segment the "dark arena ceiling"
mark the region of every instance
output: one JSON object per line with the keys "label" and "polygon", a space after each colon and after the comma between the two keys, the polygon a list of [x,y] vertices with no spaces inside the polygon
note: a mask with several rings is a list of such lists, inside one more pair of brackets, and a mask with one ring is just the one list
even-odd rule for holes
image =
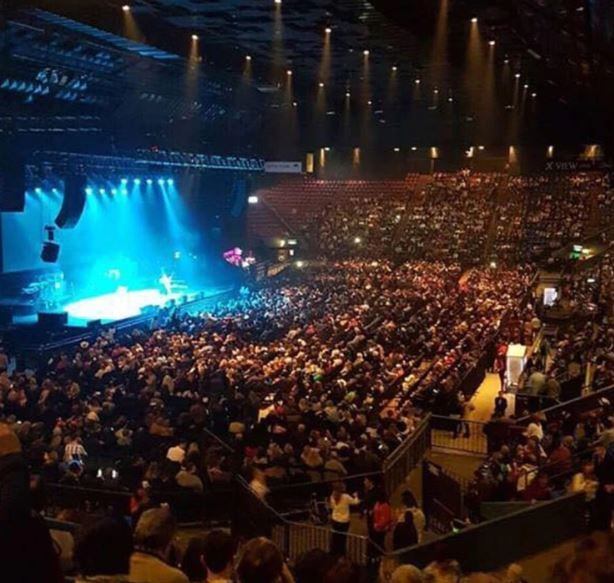
{"label": "dark arena ceiling", "polygon": [[[10,3],[4,14],[5,26],[0,108],[1,124],[52,124],[103,135],[113,144],[134,142],[136,146],[162,145],[199,151],[215,148],[240,153],[258,152],[270,156],[294,155],[323,146],[383,148],[437,145],[460,148],[479,143],[502,148],[514,144],[608,144],[614,134],[614,13],[609,0],[371,0],[209,0],[41,0]],[[19,89],[21,82],[36,84],[30,93]],[[14,119],[16,110],[28,121]]]}

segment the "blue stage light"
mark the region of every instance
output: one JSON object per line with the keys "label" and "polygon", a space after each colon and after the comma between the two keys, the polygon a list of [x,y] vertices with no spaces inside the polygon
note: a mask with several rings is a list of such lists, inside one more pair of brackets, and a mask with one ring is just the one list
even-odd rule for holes
{"label": "blue stage light", "polygon": [[147,179],[146,181],[148,185],[151,185],[153,182],[153,180],[151,179]]}
{"label": "blue stage light", "polygon": [[40,187],[36,187],[35,189],[35,193],[37,194],[41,194],[42,193],[42,189]]}
{"label": "blue stage light", "polygon": [[54,194],[58,194],[58,192],[59,192],[57,188],[52,188],[52,193]]}
{"label": "blue stage light", "polygon": [[93,189],[91,187],[87,187],[85,190],[86,194],[88,194],[88,195],[93,193]]}
{"label": "blue stage light", "polygon": [[172,178],[168,178],[167,180],[167,184],[172,185],[174,184],[174,180]]}
{"label": "blue stage light", "polygon": [[100,194],[103,195],[107,192],[106,191],[104,188],[100,188],[99,191]]}
{"label": "blue stage light", "polygon": [[141,183],[141,179],[139,178],[135,178],[134,180],[134,184],[136,185],[140,185]]}
{"label": "blue stage light", "polygon": [[158,178],[158,183],[160,186],[164,185],[164,181],[161,177],[159,180]]}
{"label": "blue stage light", "polygon": [[116,195],[117,193],[117,189],[113,188],[112,190],[111,188],[111,193],[112,195]]}
{"label": "blue stage light", "polygon": [[122,178],[121,181],[122,184],[126,184],[128,183],[128,179],[126,178]]}

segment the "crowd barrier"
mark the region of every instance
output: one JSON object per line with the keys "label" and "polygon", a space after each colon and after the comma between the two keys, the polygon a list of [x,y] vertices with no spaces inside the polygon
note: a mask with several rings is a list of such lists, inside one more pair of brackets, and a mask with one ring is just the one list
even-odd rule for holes
{"label": "crowd barrier", "polygon": [[583,494],[573,494],[563,496],[553,501],[541,502],[497,518],[475,525],[468,526],[461,531],[444,536],[424,544],[418,545],[389,554],[404,563],[412,564],[422,568],[432,561],[435,556],[443,556],[460,559],[464,571],[488,571],[498,569],[520,558],[537,553],[580,535],[586,533],[585,510],[585,499]]}
{"label": "crowd barrier", "polygon": [[426,452],[431,446],[431,416],[429,413],[420,423],[413,433],[400,445],[395,449],[385,461],[383,467],[384,485],[389,496],[400,486],[404,483],[410,472],[420,464]]}

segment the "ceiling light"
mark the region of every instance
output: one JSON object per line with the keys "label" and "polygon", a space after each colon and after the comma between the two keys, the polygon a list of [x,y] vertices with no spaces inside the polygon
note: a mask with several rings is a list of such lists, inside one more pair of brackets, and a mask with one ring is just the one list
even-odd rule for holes
{"label": "ceiling light", "polygon": [[367,49],[363,51],[363,55],[366,56],[368,56],[370,54],[369,49],[368,51]]}
{"label": "ceiling light", "polygon": [[333,30],[329,27],[328,26],[325,30],[326,35],[327,34],[330,34],[332,31]]}
{"label": "ceiling light", "polygon": [[495,42],[494,40],[490,40],[489,43],[490,46],[495,46]]}
{"label": "ceiling light", "polygon": [[438,89],[434,89],[434,94],[438,94],[439,92],[439,90]]}
{"label": "ceiling light", "polygon": [[528,89],[529,87],[528,83],[527,85],[526,83],[524,86],[524,89]]}
{"label": "ceiling light", "polygon": [[251,61],[252,59],[253,58],[249,55],[246,55],[246,59],[247,61]]}
{"label": "ceiling light", "polygon": [[130,6],[126,4],[122,6],[122,10],[125,12],[129,12],[130,10]]}
{"label": "ceiling light", "polygon": [[449,97],[448,100],[448,102],[451,102],[449,103],[453,102],[453,98],[451,97]]}
{"label": "ceiling light", "polygon": [[193,41],[195,41],[199,40],[199,36],[196,34],[192,34],[192,36],[191,37]]}
{"label": "ceiling light", "polygon": [[400,152],[400,148],[399,147],[395,147],[394,150],[396,152]]}
{"label": "ceiling light", "polygon": [[323,82],[319,82],[319,87],[322,88],[324,87],[324,83]]}
{"label": "ceiling light", "polygon": [[298,105],[298,104],[295,100],[293,103],[293,107],[297,107]]}
{"label": "ceiling light", "polygon": [[282,0],[274,0],[274,2],[276,5],[280,5],[282,4]]}
{"label": "ceiling light", "polygon": [[330,147],[326,146],[328,147],[324,147],[324,149],[327,153],[328,152],[330,151]]}
{"label": "ceiling light", "polygon": [[292,70],[287,70],[287,74],[288,76],[292,76],[293,72],[292,74]]}
{"label": "ceiling light", "polygon": [[349,98],[351,94],[350,94],[349,90],[348,92],[345,93],[347,94],[345,94],[347,98]]}
{"label": "ceiling light", "polygon": [[486,148],[482,145],[479,145],[478,148],[478,150],[482,151]]}
{"label": "ceiling light", "polygon": [[531,97],[534,98],[537,96],[537,92],[536,94],[535,92],[531,94]]}
{"label": "ceiling light", "polygon": [[415,84],[420,84],[421,80],[420,82],[420,79],[416,79],[415,82]]}
{"label": "ceiling light", "polygon": [[478,18],[476,17],[472,17],[470,22],[474,24],[478,22]]}
{"label": "ceiling light", "polygon": [[370,100],[368,100],[367,104],[370,105],[372,105],[372,101]]}
{"label": "ceiling light", "polygon": [[519,79],[521,77],[520,73],[516,73],[515,76],[516,79]]}
{"label": "ceiling light", "polygon": [[416,146],[412,146],[411,149],[412,151],[416,151],[417,149],[417,147]]}
{"label": "ceiling light", "polygon": [[392,66],[392,71],[395,72],[397,71],[397,66]]}

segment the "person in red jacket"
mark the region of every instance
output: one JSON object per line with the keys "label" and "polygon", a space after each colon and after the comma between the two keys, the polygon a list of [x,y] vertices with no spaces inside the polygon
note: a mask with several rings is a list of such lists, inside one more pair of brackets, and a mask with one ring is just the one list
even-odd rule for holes
{"label": "person in red jacket", "polygon": [[373,542],[377,547],[378,554],[384,551],[386,533],[393,528],[393,516],[392,509],[387,496],[384,490],[380,489],[377,495],[376,502],[373,508],[373,527],[372,534]]}

